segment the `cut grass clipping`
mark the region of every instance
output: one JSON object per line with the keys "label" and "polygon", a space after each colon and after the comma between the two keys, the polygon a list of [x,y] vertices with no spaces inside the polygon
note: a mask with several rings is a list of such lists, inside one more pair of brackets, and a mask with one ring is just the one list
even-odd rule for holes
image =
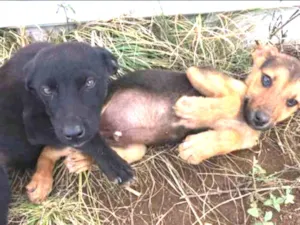
{"label": "cut grass clipping", "polygon": [[[69,174],[61,163],[56,167],[54,189],[47,201],[41,205],[29,204],[23,189],[33,171],[27,171],[25,175],[17,172],[12,173],[13,200],[10,213],[10,224],[30,225],[101,224],[161,225],[204,224],[252,224],[256,222],[263,222],[264,216],[267,222],[275,220],[280,224],[279,219],[285,216],[284,205],[280,217],[269,212],[272,208],[263,211],[253,219],[252,204],[267,201],[266,196],[281,196],[276,192],[284,192],[281,185],[288,185],[291,196],[297,186],[299,158],[297,154],[297,145],[299,125],[299,117],[294,117],[288,122],[265,134],[262,141],[257,148],[211,159],[198,166],[191,166],[181,162],[177,155],[176,146],[163,146],[159,148],[151,148],[144,159],[134,165],[138,180],[132,188],[136,193],[129,192],[107,181],[96,167],[93,171],[77,175]],[[234,77],[243,77],[251,69],[250,52],[242,41],[246,31],[238,27],[232,20],[237,14],[217,14],[212,15],[185,17],[181,16],[169,17],[163,16],[145,19],[120,18],[106,22],[93,22],[85,24],[77,24],[75,29],[68,31],[62,28],[54,32],[50,31],[47,40],[56,43],[71,41],[85,42],[95,46],[105,46],[117,56],[121,67],[119,75],[139,69],[156,68],[184,71],[191,65],[211,65]],[[0,33],[0,60],[1,64],[13,54],[16,50],[32,41],[24,29],[16,30],[2,29]],[[265,168],[272,177],[253,176],[254,161],[253,156],[257,157],[259,165]],[[286,214],[290,217],[291,209]],[[297,50],[290,46],[293,52]],[[268,212],[266,216],[263,212]]]}

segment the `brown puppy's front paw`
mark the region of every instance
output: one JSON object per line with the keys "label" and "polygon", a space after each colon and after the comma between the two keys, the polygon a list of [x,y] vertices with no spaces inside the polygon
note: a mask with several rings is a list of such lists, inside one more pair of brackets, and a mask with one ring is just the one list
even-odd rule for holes
{"label": "brown puppy's front paw", "polygon": [[199,112],[203,110],[201,105],[199,105],[199,101],[201,97],[186,96],[182,96],[184,97],[179,98],[175,104],[173,108],[175,112],[176,116],[180,117],[180,125],[184,126],[184,127],[192,129],[198,128],[201,124]]}
{"label": "brown puppy's front paw", "polygon": [[188,163],[196,165],[209,158],[212,156],[211,153],[212,152],[209,148],[205,143],[206,142],[210,140],[204,140],[200,135],[202,134],[197,134],[195,135],[191,135],[186,138],[183,143],[180,144],[178,148],[180,158],[181,158]]}
{"label": "brown puppy's front paw", "polygon": [[78,174],[82,172],[90,170],[94,162],[92,158],[92,157],[89,156],[80,152],[81,151],[74,151],[68,155],[64,161],[64,163],[70,173],[76,173]]}
{"label": "brown puppy's front paw", "polygon": [[182,96],[183,97],[179,98],[175,104],[174,108],[173,106],[175,112],[177,116],[185,119],[189,119],[194,117],[196,115],[193,115],[193,101],[194,97]]}
{"label": "brown puppy's front paw", "polygon": [[29,199],[32,203],[39,204],[46,200],[47,197],[50,193],[52,191],[53,179],[51,175],[49,176],[43,175],[45,174],[41,174],[35,173],[30,182],[26,187],[27,193],[27,195]]}

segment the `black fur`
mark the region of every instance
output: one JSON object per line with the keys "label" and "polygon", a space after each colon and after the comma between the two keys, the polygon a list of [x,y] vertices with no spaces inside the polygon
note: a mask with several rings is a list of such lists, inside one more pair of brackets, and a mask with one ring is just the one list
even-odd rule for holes
{"label": "black fur", "polygon": [[8,210],[10,199],[10,190],[8,176],[4,166],[1,166],[0,169],[0,182],[1,180],[0,187],[0,194],[1,192],[0,199],[0,224],[7,224],[7,218]]}
{"label": "black fur", "polygon": [[[1,185],[0,189],[2,198],[0,198],[1,209],[0,222],[6,220],[7,214],[7,207],[9,195],[8,182],[4,169],[5,166],[27,167],[34,166],[42,148],[46,145],[57,147],[73,146],[92,156],[105,174],[112,180],[116,180],[120,183],[128,181],[134,176],[130,166],[117,155],[103,140],[98,134],[99,130],[100,114],[107,91],[107,84],[109,76],[117,70],[117,62],[111,53],[103,48],[93,48],[83,43],[66,43],[58,45],[54,45],[47,43],[36,43],[23,48],[19,52],[0,68],[0,147]],[[66,132],[73,131],[80,128],[81,132],[74,136],[68,136]]]}
{"label": "black fur", "polygon": [[[186,73],[174,71],[162,70],[156,70],[150,69],[148,70],[140,70],[133,72],[129,73],[114,81],[109,84],[109,96],[113,95],[117,91],[121,89],[132,89],[137,88],[145,92],[149,92],[158,94],[162,96],[167,95],[171,99],[173,104],[183,95],[196,96],[202,95],[198,91],[194,89],[187,78]],[[107,102],[109,99],[107,97]]]}

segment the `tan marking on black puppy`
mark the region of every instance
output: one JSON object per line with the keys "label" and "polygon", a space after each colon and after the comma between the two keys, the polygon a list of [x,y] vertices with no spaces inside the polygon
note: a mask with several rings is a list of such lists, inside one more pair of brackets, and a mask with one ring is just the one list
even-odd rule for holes
{"label": "tan marking on black puppy", "polygon": [[[74,173],[78,174],[90,170],[93,164],[94,164],[94,160],[89,156],[73,148],[69,147],[59,151],[57,149],[49,147],[45,147],[40,156],[38,160],[37,168],[35,173],[30,182],[26,187],[29,200],[34,203],[38,204],[44,201],[48,196],[52,190],[53,181],[53,177],[52,175],[54,167],[57,161],[62,157],[66,157],[64,163],[70,173]],[[123,148],[121,147],[112,147],[113,150],[122,158],[127,162],[131,164],[142,159],[146,152],[146,146],[141,144],[133,144]]]}
{"label": "tan marking on black puppy", "polygon": [[43,150],[38,160],[36,170],[30,182],[26,187],[28,197],[31,202],[38,204],[44,201],[52,190],[53,180],[52,174],[55,164],[60,158],[68,155],[72,152],[72,148],[66,148],[60,151],[54,148],[48,146],[43,149]]}

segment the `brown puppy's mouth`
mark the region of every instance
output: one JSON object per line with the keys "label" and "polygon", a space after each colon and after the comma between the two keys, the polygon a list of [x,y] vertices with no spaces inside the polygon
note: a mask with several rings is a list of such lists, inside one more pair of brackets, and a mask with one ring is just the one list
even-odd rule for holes
{"label": "brown puppy's mouth", "polygon": [[273,127],[274,125],[272,122],[271,117],[268,113],[262,110],[254,110],[249,107],[249,103],[250,99],[249,97],[245,97],[243,104],[243,115],[244,119],[249,126],[253,129],[255,130],[264,131],[269,129]]}

